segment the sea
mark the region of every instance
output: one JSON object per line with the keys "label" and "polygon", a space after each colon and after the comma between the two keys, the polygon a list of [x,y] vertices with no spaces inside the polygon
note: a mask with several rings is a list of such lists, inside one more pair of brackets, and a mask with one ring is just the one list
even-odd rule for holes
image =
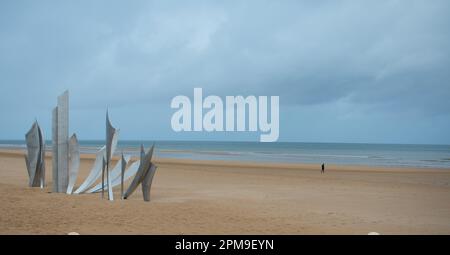
{"label": "sea", "polygon": [[[442,168],[450,168],[450,145],[427,145],[405,144],[375,144],[353,143],[320,143],[286,142],[263,143],[257,142],[227,142],[205,141],[129,141],[123,140],[118,143],[116,154],[124,153],[125,155],[138,156],[141,144],[147,149],[154,144],[156,156],[162,158],[194,159],[205,160],[224,160],[258,162],[293,163],[357,165],[399,167]],[[80,147],[81,153],[94,153],[104,145],[105,141],[95,140],[80,140]],[[0,148],[13,149],[26,149],[25,140],[0,140]],[[51,151],[51,141],[46,141],[47,150]]]}

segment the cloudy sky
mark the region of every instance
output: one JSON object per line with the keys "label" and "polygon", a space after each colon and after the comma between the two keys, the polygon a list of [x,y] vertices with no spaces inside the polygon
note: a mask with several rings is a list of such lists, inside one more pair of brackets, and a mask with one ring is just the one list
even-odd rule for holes
{"label": "cloudy sky", "polygon": [[236,140],[259,141],[259,133],[176,133],[171,129],[170,120],[175,110],[170,108],[170,100],[177,95],[193,96],[193,87],[202,87],[205,95],[215,94],[221,97],[239,95],[263,95],[280,97],[280,141],[331,142],[422,143],[450,144],[450,2],[446,0],[420,1],[184,1],[62,1],[6,0],[0,3],[0,139],[22,139],[35,118],[39,121],[47,137],[51,136],[51,111],[56,103],[56,97],[66,89],[70,90],[70,132],[76,132],[80,139],[104,139],[104,112],[109,108],[113,125],[121,129],[121,139],[180,140],[192,139],[207,140]]}

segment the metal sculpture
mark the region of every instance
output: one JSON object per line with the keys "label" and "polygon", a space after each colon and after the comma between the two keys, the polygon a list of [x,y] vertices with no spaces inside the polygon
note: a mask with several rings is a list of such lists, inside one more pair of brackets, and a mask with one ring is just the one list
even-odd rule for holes
{"label": "metal sculpture", "polygon": [[25,157],[26,164],[29,177],[29,187],[39,187],[43,188],[45,185],[45,142],[42,131],[38,124],[36,120],[30,129],[26,134],[27,153]]}
{"label": "metal sculpture", "polygon": [[150,201],[150,193],[152,182],[157,168],[152,162],[151,165],[144,178],[141,185],[144,199],[144,201]]}
{"label": "metal sculpture", "polygon": [[[114,185],[112,185],[113,181],[116,180],[121,177],[121,172],[123,167],[124,168],[129,161],[131,157],[129,156],[127,156],[123,158],[123,162],[122,159],[118,161],[114,167],[110,172],[111,183],[112,187],[114,187]],[[102,187],[102,183],[100,183],[98,184],[86,192],[89,193],[93,193],[99,191],[101,191]],[[109,185],[107,181],[104,181],[103,186],[106,190],[109,186]]]}
{"label": "metal sculpture", "polygon": [[[133,162],[125,171],[123,179],[124,179],[124,183],[125,182],[130,178],[136,174],[139,168],[140,163],[139,159],[138,161]],[[113,179],[112,183],[112,186],[113,188],[121,184],[121,176],[117,177],[119,178]],[[99,187],[97,187],[97,186],[86,192],[87,193],[92,193],[101,192],[101,184],[98,184]]]}
{"label": "metal sculpture", "polygon": [[67,90],[57,98],[57,107],[54,108],[52,112],[52,157],[53,177],[52,175],[53,183],[53,192],[64,192],[68,194],[72,194],[73,189],[78,173],[80,161],[80,156],[78,140],[74,133],[69,140],[68,134],[69,122],[69,92]]}
{"label": "metal sculpture", "polygon": [[67,189],[66,193],[68,194],[72,194],[72,191],[77,178],[80,162],[80,157],[79,144],[77,138],[75,134],[73,134],[70,139],[69,144],[70,165],[69,170],[69,180]]}
{"label": "metal sculpture", "polygon": [[[64,192],[68,194],[79,194],[85,192],[89,193],[101,191],[103,199],[105,186],[108,190],[108,199],[113,201],[113,188],[120,184],[121,188],[121,199],[127,199],[141,183],[144,201],[150,201],[150,195],[151,185],[157,168],[151,161],[153,155],[154,145],[146,152],[141,144],[140,160],[133,163],[126,169],[131,157],[122,155],[114,168],[110,171],[111,161],[118,143],[119,130],[114,128],[109,119],[108,110],[106,114],[106,145],[96,153],[96,159],[92,168],[88,176],[80,186],[73,192],[74,186],[76,182],[79,170],[80,162],[80,147],[76,136],[74,133],[69,140],[68,136],[69,118],[69,94],[67,90],[63,94],[58,97],[57,105],[52,112],[52,166],[53,192]],[[27,153],[25,157],[29,179],[29,187],[45,187],[45,142],[43,133],[36,121],[26,135]],[[124,193],[124,182],[135,175],[128,189]],[[100,178],[100,174],[103,177],[100,183],[93,187],[94,183]]]}
{"label": "metal sculpture", "polygon": [[88,176],[85,180],[78,188],[74,193],[75,194],[79,194],[84,192],[88,189],[100,178],[102,172],[103,164],[103,160],[105,156],[106,158],[106,146],[103,146],[96,154],[96,158],[93,166]]}
{"label": "metal sculpture", "polygon": [[[132,182],[124,195],[124,199],[126,199],[135,191],[139,184],[142,184],[146,187],[142,187],[144,194],[144,200],[149,202],[150,198],[150,189],[153,178],[156,168],[151,162],[152,157],[154,149],[154,144],[149,151],[144,155],[140,162],[139,168]],[[142,153],[141,156],[142,158]]]}
{"label": "metal sculpture", "polygon": [[66,192],[67,190],[69,179],[69,139],[68,135],[69,119],[68,104],[69,106],[69,95],[67,90],[63,94],[58,97],[57,107],[53,111],[52,129],[53,149],[52,148],[53,154],[53,190],[57,192]]}
{"label": "metal sculpture", "polygon": [[69,124],[69,111],[68,113],[69,95],[67,90],[62,95],[58,97],[57,115],[58,125],[58,132],[57,139],[58,149],[58,160],[57,164],[58,168],[58,192],[66,192],[68,184],[69,156],[68,130]]}
{"label": "metal sculpture", "polygon": [[58,138],[58,122],[57,118],[58,114],[58,109],[59,108],[55,107],[52,112],[52,181],[53,179],[52,186],[52,191],[56,193],[57,191],[58,193],[58,142],[57,144]]}
{"label": "metal sculpture", "polygon": [[[108,190],[108,198],[109,200],[113,200],[113,192],[111,182],[111,178],[109,168],[112,157],[114,152],[117,145],[119,130],[116,130],[112,125],[109,119],[108,111],[107,110],[106,117],[106,157],[105,162],[106,168],[106,178]],[[103,170],[102,179],[102,196],[103,198],[104,187],[105,189],[104,176],[104,172],[105,170]]]}

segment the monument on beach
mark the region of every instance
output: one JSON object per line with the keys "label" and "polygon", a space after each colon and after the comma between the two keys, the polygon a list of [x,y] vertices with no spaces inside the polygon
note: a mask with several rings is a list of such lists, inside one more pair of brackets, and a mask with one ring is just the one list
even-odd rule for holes
{"label": "monument on beach", "polygon": [[[87,177],[80,186],[75,189],[80,163],[80,146],[76,135],[74,134],[69,138],[69,94],[66,90],[62,95],[58,96],[57,105],[52,112],[52,188],[53,192],[72,194],[102,192],[102,199],[104,196],[105,187],[108,193],[108,200],[114,200],[113,187],[120,185],[120,194],[122,199],[127,199],[136,189],[141,183],[144,201],[150,201],[150,191],[153,178],[156,171],[156,167],[151,161],[154,149],[154,145],[146,152],[141,144],[140,160],[134,161],[127,169],[127,166],[130,161],[131,157],[122,155],[113,168],[110,167],[118,142],[119,130],[113,127],[110,121],[108,111],[106,114],[106,134],[105,145],[97,152],[95,161]],[[25,157],[29,178],[29,187],[45,187],[45,142],[42,131],[36,121],[26,135],[27,151]],[[128,188],[124,193],[124,183],[134,175],[134,179]],[[101,175],[101,183],[96,183]]]}
{"label": "monument on beach", "polygon": [[69,180],[67,189],[66,194],[71,194],[77,178],[80,163],[80,159],[79,144],[77,138],[75,134],[73,134],[70,139],[69,142],[69,160],[70,164],[69,165]]}
{"label": "monument on beach", "polygon": [[[80,157],[79,156],[79,147],[75,133],[71,138],[69,143],[69,94],[67,90],[63,94],[58,97],[57,102],[57,107],[54,108],[52,114],[52,158],[53,177],[53,192],[55,192],[71,194],[78,173]],[[69,166],[69,160],[70,162],[70,169]]]}
{"label": "monument on beach", "polygon": [[139,167],[137,172],[132,182],[123,196],[124,199],[126,199],[135,191],[140,183],[142,187],[143,196],[145,201],[150,201],[150,191],[153,178],[156,171],[156,167],[151,161],[154,149],[154,144],[147,153],[143,153],[143,146],[141,146],[141,159]]}
{"label": "monument on beach", "polygon": [[90,171],[88,176],[85,180],[77,189],[74,193],[75,194],[79,194],[83,193],[97,181],[100,177],[102,173],[102,169],[104,168],[103,163],[104,159],[106,156],[106,146],[104,146],[98,150],[96,154],[96,158],[93,166]]}
{"label": "monument on beach", "polygon": [[111,160],[117,145],[118,139],[119,130],[115,129],[112,125],[109,119],[108,111],[107,110],[106,117],[106,150],[105,167],[103,168],[102,175],[102,196],[103,198],[105,182],[104,181],[105,169],[106,171],[106,175],[108,191],[108,198],[109,200],[113,200],[113,192],[111,182],[111,178],[109,168]]}
{"label": "monument on beach", "polygon": [[25,136],[26,137],[27,153],[25,156],[26,165],[29,177],[29,187],[39,187],[43,188],[45,185],[45,141],[42,130],[39,126],[37,121],[35,121],[30,129]]}

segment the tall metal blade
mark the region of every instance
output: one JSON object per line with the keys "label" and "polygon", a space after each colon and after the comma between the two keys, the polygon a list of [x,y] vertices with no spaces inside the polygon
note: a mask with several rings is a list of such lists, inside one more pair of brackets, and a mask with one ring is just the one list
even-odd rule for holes
{"label": "tall metal blade", "polygon": [[69,122],[69,94],[66,90],[62,95],[58,97],[57,118],[58,121],[57,126],[58,135],[57,133],[58,151],[58,192],[66,192],[68,184],[69,178],[68,174],[69,170],[69,146],[68,142],[69,136],[68,132]]}
{"label": "tall metal blade", "polygon": [[135,190],[142,181],[151,165],[151,161],[154,149],[154,144],[149,151],[145,154],[144,158],[140,163],[138,171],[135,176],[135,177],[130,185],[124,195],[124,199],[127,199]]}
{"label": "tall metal blade", "polygon": [[52,183],[52,191],[54,192],[58,192],[58,109],[59,108],[55,107],[52,112]]}
{"label": "tall metal blade", "polygon": [[66,193],[68,194],[72,194],[73,188],[76,181],[79,169],[80,161],[80,157],[79,144],[77,138],[75,134],[73,134],[70,139],[69,144],[70,165],[69,170],[69,180],[68,187]]}
{"label": "tall metal blade", "polygon": [[101,175],[101,172],[103,164],[103,159],[105,156],[106,148],[104,145],[96,154],[96,158],[93,167],[92,167],[88,176],[85,180],[78,188],[74,193],[75,194],[79,194],[84,192],[92,186],[95,182]]}
{"label": "tall metal blade", "polygon": [[37,122],[34,122],[32,126],[25,136],[26,137],[27,151],[27,164],[29,167],[29,175],[30,177],[29,182],[29,186],[31,187],[35,187],[37,176],[36,172],[40,163],[40,153],[39,135],[38,126]]}

